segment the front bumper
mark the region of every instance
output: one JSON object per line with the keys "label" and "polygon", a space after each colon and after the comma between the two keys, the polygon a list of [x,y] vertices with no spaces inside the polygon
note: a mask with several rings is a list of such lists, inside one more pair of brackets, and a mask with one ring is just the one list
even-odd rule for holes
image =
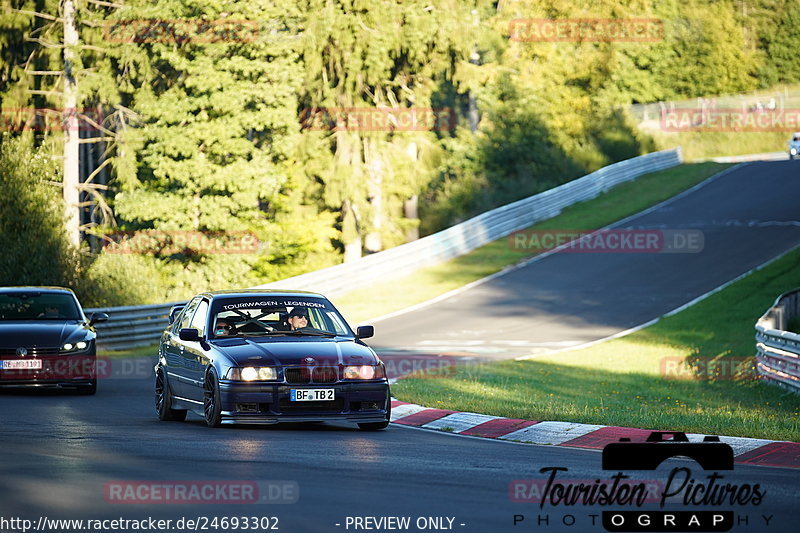
{"label": "front bumper", "polygon": [[[36,358],[42,361],[42,369],[0,369],[0,387],[74,388],[79,387],[90,386],[97,380],[96,355],[84,353],[83,354],[43,356]],[[14,357],[5,357],[2,359],[19,359]]]}
{"label": "front bumper", "polygon": [[[289,385],[282,383],[244,383],[222,380],[220,384],[220,395],[223,423],[273,424],[280,422],[340,421],[365,423],[370,422],[382,422],[388,420],[390,405],[390,395],[389,386],[386,381],[381,382]],[[290,402],[290,389],[334,389],[336,398],[332,401]]]}

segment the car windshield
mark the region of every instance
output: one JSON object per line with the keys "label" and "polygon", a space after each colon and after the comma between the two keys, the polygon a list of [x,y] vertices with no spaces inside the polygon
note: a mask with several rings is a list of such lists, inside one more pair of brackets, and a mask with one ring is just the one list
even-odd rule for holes
{"label": "car windshield", "polygon": [[353,336],[352,332],[344,320],[331,303],[322,298],[288,297],[264,296],[215,301],[212,310],[212,338],[282,336]]}
{"label": "car windshield", "polygon": [[39,292],[0,292],[0,320],[82,320],[82,316],[74,298],[70,294]]}

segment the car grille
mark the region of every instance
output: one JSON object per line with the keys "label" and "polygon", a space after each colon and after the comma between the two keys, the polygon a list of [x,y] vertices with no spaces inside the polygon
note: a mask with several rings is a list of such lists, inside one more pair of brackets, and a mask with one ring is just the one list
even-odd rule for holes
{"label": "car grille", "polygon": [[344,401],[341,397],[333,401],[309,402],[292,402],[285,398],[280,401],[280,408],[282,413],[311,412],[339,412],[344,410]]}
{"label": "car grille", "polygon": [[338,377],[338,369],[335,367],[318,367],[314,369],[313,375],[313,379],[315,383],[332,383],[337,381]]}
{"label": "car grille", "polygon": [[301,383],[310,383],[311,379],[311,368],[307,367],[301,368],[288,368],[284,369],[285,378],[287,383],[292,383],[296,384]]}
{"label": "car grille", "polygon": [[301,367],[299,368],[285,368],[284,371],[285,378],[287,383],[294,384],[323,383],[335,383],[338,379],[338,367]]}
{"label": "car grille", "polygon": [[[35,356],[58,355],[60,352],[60,348],[26,347],[27,351],[27,356]],[[16,352],[17,348],[0,348],[0,356],[17,356]]]}

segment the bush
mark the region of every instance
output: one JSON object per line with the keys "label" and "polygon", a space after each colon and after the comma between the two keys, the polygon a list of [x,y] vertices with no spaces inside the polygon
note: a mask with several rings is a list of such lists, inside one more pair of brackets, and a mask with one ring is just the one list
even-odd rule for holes
{"label": "bush", "polygon": [[3,252],[0,256],[0,285],[54,285],[72,287],[78,285],[81,271],[79,254],[69,243],[64,228],[64,212],[61,189],[51,183],[60,181],[58,165],[43,149],[33,147],[29,139],[23,137],[13,138],[6,134],[0,137],[0,248]]}

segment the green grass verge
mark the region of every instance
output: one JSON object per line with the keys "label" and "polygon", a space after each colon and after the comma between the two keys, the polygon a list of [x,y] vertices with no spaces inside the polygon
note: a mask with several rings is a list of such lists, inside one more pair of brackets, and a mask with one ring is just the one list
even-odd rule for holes
{"label": "green grass verge", "polygon": [[[374,284],[355,290],[333,299],[334,303],[351,324],[357,323],[420,303],[487,276],[533,255],[513,250],[509,245],[508,238],[501,238],[460,257],[429,267],[424,268],[402,278]],[[594,199],[571,206],[555,217],[539,223],[529,228],[538,230],[555,229],[597,229],[634,214],[671,197],[731,165],[707,162],[695,164],[688,164],[642,176],[634,181],[622,184]]]}
{"label": "green grass verge", "polygon": [[708,132],[697,131],[676,133],[649,132],[655,141],[658,150],[672,149],[679,146],[683,147],[683,154],[686,161],[693,161],[708,158],[723,156],[732,156],[759,153],[766,153],[783,151],[788,153],[788,147],[787,143],[791,134],[782,132]]}
{"label": "green grass verge", "polygon": [[501,362],[462,368],[452,379],[405,379],[393,387],[393,394],[401,400],[439,408],[537,420],[554,420],[781,440],[800,441],[800,395],[755,380],[751,370],[754,359],[754,324],[779,294],[800,285],[800,249],[788,255],[689,308],[631,335],[582,349],[538,357],[534,360]]}

